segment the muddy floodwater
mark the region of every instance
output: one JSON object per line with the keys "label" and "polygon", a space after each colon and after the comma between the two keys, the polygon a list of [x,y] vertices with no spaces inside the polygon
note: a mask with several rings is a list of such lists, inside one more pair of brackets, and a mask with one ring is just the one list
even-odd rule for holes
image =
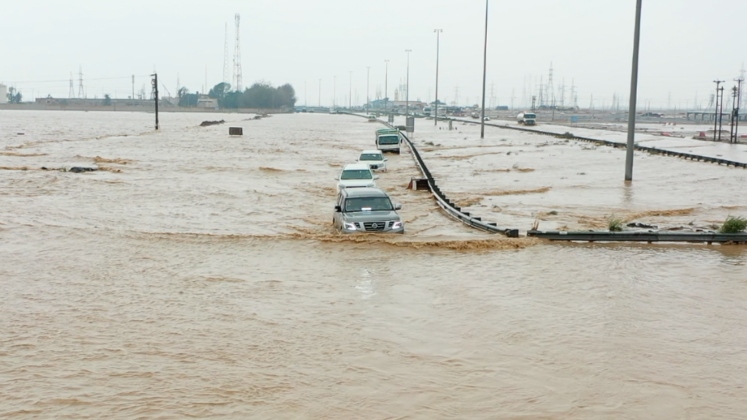
{"label": "muddy floodwater", "polygon": [[[362,150],[372,148],[376,123],[352,116],[305,113],[255,119],[245,114],[161,113],[161,132],[154,132],[152,113],[1,111],[0,126],[0,418],[12,418],[441,419],[739,419],[747,413],[747,246],[668,244],[557,244],[525,238],[511,239],[473,230],[444,215],[427,192],[406,189],[411,178],[420,176],[406,147],[400,155],[388,155],[389,168],[376,182],[401,204],[407,234],[387,236],[342,236],[331,228],[336,174]],[[747,216],[747,170],[637,153],[633,185],[623,184],[625,150],[489,127],[481,140],[478,127],[458,124],[453,132],[418,119],[414,139],[444,193],[482,219],[525,231],[536,221],[542,229],[604,229],[610,215],[667,229],[714,229],[729,215]],[[228,126],[243,126],[244,136],[228,137]],[[198,127],[203,120],[222,120],[226,124]],[[63,171],[75,166],[98,169],[80,173]]]}

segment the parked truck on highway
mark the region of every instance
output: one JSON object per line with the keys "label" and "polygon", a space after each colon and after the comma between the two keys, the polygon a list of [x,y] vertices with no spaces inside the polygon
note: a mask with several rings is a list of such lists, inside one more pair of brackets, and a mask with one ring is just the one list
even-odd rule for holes
{"label": "parked truck on highway", "polygon": [[517,121],[519,124],[530,125],[535,125],[536,123],[536,114],[532,112],[522,112],[517,115]]}

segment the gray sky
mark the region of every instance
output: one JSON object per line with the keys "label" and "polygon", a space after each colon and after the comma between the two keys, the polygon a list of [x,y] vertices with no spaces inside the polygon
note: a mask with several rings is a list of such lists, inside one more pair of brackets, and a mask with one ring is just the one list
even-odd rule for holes
{"label": "gray sky", "polygon": [[[410,49],[410,99],[432,100],[435,95],[436,28],[444,29],[440,39],[439,98],[449,103],[478,104],[481,92],[485,2],[481,0],[314,0],[214,0],[210,1],[160,0],[1,0],[3,22],[0,26],[0,83],[18,87],[26,99],[36,96],[68,97],[70,72],[74,79],[74,92],[78,94],[78,72],[81,67],[87,96],[129,97],[132,89],[131,75],[136,75],[135,90],[150,89],[147,75],[156,70],[165,89],[175,95],[178,82],[192,91],[208,88],[223,79],[225,27],[228,23],[229,75],[232,79],[236,12],[241,15],[240,44],[244,86],[263,79],[275,85],[290,83],[296,88],[299,105],[332,104],[334,89],[337,104],[347,104],[352,70],[352,104],[365,102],[368,65],[371,99],[386,85],[393,100],[395,86],[406,81],[406,49]],[[556,102],[560,102],[560,88],[565,84],[565,105],[571,104],[571,87],[574,83],[580,107],[589,107],[593,95],[595,107],[610,107],[615,93],[627,102],[631,65],[635,0],[490,0],[486,103],[501,104],[521,106],[536,91],[541,77],[546,84],[552,62]],[[704,106],[715,89],[714,79],[725,80],[729,90],[747,58],[747,0],[644,0],[642,18],[639,105],[692,107],[696,99]],[[385,60],[390,60],[386,79]]]}

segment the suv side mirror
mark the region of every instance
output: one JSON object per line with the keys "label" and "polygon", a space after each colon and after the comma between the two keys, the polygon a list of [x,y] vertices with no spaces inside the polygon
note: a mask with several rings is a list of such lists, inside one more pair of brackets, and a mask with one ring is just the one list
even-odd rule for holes
{"label": "suv side mirror", "polygon": [[400,210],[402,207],[403,206],[399,203],[397,203],[394,205],[394,209],[396,210]]}
{"label": "suv side mirror", "polygon": [[336,205],[335,207],[335,211],[337,212],[341,212],[342,210],[341,211],[341,207],[340,205]]}

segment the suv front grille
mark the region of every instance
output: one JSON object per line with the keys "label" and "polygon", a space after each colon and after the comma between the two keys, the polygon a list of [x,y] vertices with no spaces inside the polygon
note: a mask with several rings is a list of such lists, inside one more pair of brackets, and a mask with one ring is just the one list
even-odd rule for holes
{"label": "suv front grille", "polygon": [[366,231],[381,231],[385,230],[389,222],[383,221],[379,222],[367,222],[363,223],[364,229]]}

